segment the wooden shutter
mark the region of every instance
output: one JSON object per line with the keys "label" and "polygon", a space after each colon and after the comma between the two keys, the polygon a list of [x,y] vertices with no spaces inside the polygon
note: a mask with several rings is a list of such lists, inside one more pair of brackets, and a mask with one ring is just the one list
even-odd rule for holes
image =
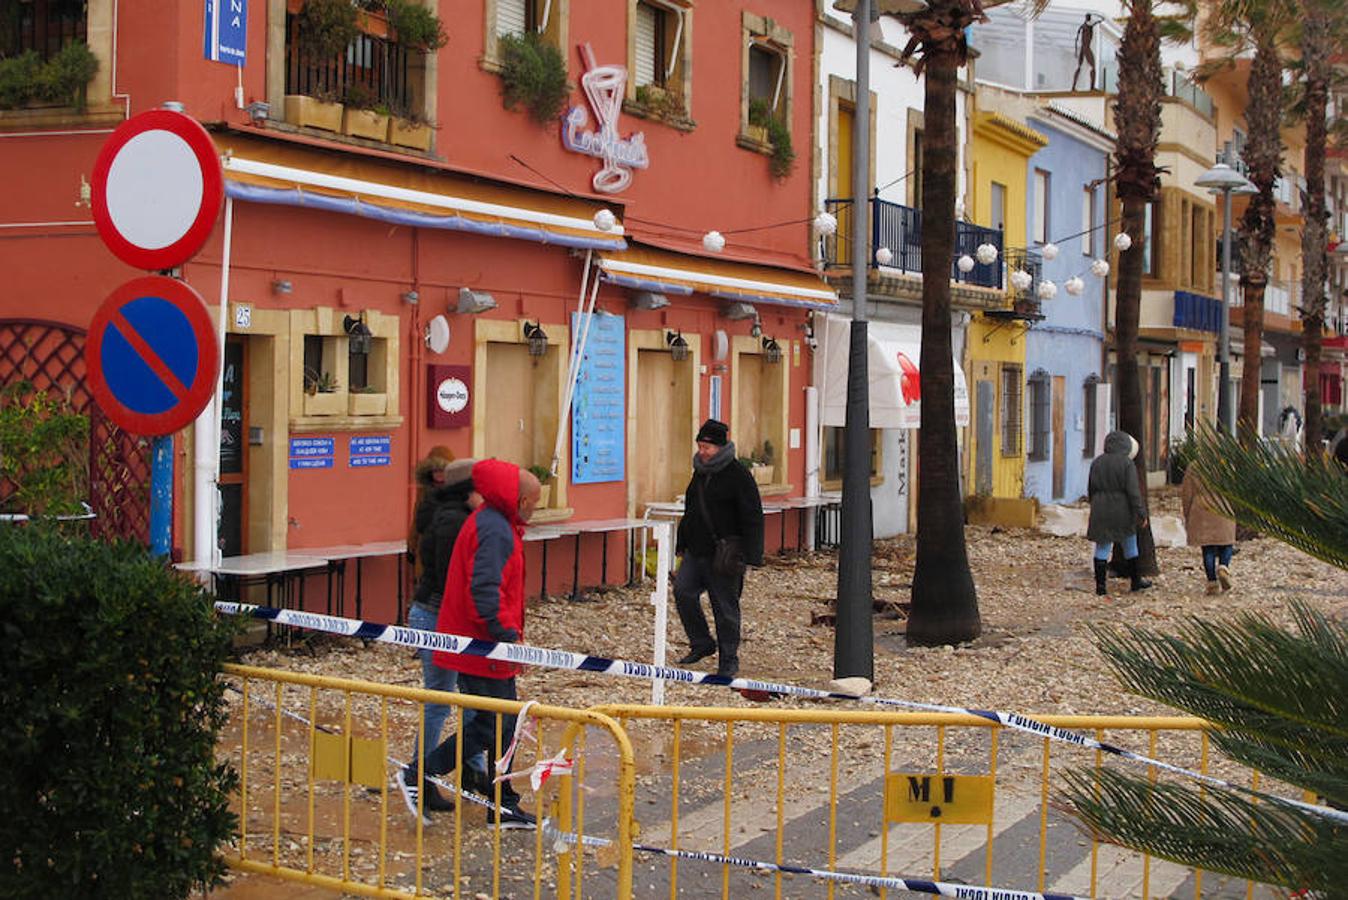
{"label": "wooden shutter", "polygon": [[497,36],[512,34],[520,35],[525,33],[527,29],[527,6],[531,0],[496,0],[496,17],[495,28]]}
{"label": "wooden shutter", "polygon": [[660,17],[657,10],[645,3],[638,3],[636,9],[635,38],[635,85],[640,86],[658,83],[657,68],[663,64],[656,59],[657,31]]}

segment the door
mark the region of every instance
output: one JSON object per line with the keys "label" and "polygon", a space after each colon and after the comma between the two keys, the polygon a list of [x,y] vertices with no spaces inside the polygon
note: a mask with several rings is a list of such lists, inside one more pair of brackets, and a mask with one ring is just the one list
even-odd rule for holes
{"label": "door", "polygon": [[636,420],[635,466],[632,475],[635,481],[635,515],[643,514],[647,502],[670,502],[683,493],[691,476],[691,460],[693,452],[693,423],[690,419],[692,380],[692,360],[674,361],[670,353],[660,350],[639,350],[637,363]]}
{"label": "door", "polygon": [[[853,105],[839,100],[837,108],[837,129],[835,147],[835,162],[831,175],[830,196],[834,198],[850,198],[853,192],[852,175],[854,126],[855,118]],[[851,258],[853,223],[855,219],[852,204],[834,210],[838,220],[838,227],[833,238],[835,249],[833,259],[837,265],[849,265]]]}
{"label": "door", "polygon": [[243,337],[230,335],[226,340],[223,363],[221,429],[219,447],[219,485],[221,504],[218,538],[222,556],[226,557],[242,555],[247,552],[247,380],[245,343]]}
{"label": "door", "polygon": [[1066,378],[1062,376],[1053,376],[1052,381],[1051,412],[1052,438],[1052,496],[1056,499],[1063,497],[1065,492],[1065,461],[1066,451],[1065,428],[1065,412]]}
{"label": "door", "polygon": [[536,381],[534,370],[534,357],[529,357],[527,345],[499,342],[488,343],[485,384],[492,386],[491,410],[486,417],[485,455],[511,462],[523,467],[542,463],[542,458],[535,455],[535,403]]}
{"label": "door", "polygon": [[991,497],[993,489],[993,440],[996,390],[993,381],[979,379],[976,383],[976,413],[975,494]]}
{"label": "door", "polygon": [[771,383],[763,357],[755,353],[740,353],[737,383],[732,386],[736,393],[735,415],[737,420],[732,423],[731,440],[735,443],[739,456],[749,456],[761,448],[763,440],[771,437],[766,426],[769,400],[765,393]]}

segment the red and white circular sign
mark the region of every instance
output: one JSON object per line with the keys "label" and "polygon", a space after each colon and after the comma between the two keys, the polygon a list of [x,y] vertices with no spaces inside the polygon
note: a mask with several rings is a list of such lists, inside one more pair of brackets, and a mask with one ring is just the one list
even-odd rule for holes
{"label": "red and white circular sign", "polygon": [[199,251],[213,228],[223,200],[223,176],[217,150],[205,129],[195,119],[174,110],[156,109],[139,114],[120,125],[102,147],[94,167],[92,187],[92,210],[98,232],[111,251],[128,265],[147,270],[165,270],[181,265]]}

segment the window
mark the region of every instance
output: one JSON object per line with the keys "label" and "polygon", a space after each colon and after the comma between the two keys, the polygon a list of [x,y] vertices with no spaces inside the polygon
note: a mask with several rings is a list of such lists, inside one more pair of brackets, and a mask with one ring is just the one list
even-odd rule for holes
{"label": "window", "polygon": [[1028,457],[1032,460],[1047,460],[1049,456],[1049,434],[1051,407],[1051,395],[1049,377],[1047,373],[1041,369],[1036,371],[1028,381],[1031,423],[1029,436]]}
{"label": "window", "polygon": [[484,0],[485,52],[481,62],[488,71],[499,71],[498,38],[507,35],[522,35],[528,32],[536,32],[557,48],[567,47],[566,23],[569,17],[569,0]]}
{"label": "window", "polygon": [[13,7],[2,14],[7,21],[0,23],[0,59],[17,57],[30,50],[36,52],[40,59],[46,61],[67,45],[74,42],[85,42],[87,27],[86,3],[81,0],[28,0],[24,2],[5,3],[4,7]]}
{"label": "window", "polygon": [[1033,223],[1033,240],[1041,244],[1049,243],[1050,239],[1050,218],[1049,214],[1050,204],[1049,192],[1050,188],[1050,173],[1037,168],[1034,172]]}
{"label": "window", "polygon": [[[823,478],[825,482],[840,482],[843,477],[843,466],[845,454],[845,428],[837,427],[825,427],[824,432],[823,448],[824,466]],[[872,479],[879,476],[881,467],[880,430],[870,429],[870,475]]]}
{"label": "window", "polygon": [[361,314],[362,324],[368,332],[361,342],[346,330],[342,315],[334,315],[332,310],[294,310],[290,314],[293,335],[291,358],[297,378],[291,383],[290,406],[292,419],[306,425],[321,425],[339,428],[368,427],[369,417],[396,417],[398,398],[397,318],[368,310]]}
{"label": "window", "polygon": [[1091,375],[1086,380],[1084,386],[1084,439],[1083,456],[1089,459],[1095,455],[1095,447],[1098,439],[1096,426],[1097,420],[1098,388],[1099,380],[1097,376]]}
{"label": "window", "polygon": [[1097,201],[1097,194],[1095,189],[1089,186],[1084,189],[1083,198],[1083,216],[1081,228],[1087,233],[1082,235],[1082,251],[1084,256],[1091,257],[1096,256],[1096,233],[1093,229],[1097,221],[1096,205]]}
{"label": "window", "polygon": [[744,50],[741,59],[741,146],[767,153],[762,144],[771,142],[757,130],[767,128],[772,120],[789,126],[791,115],[792,93],[792,55],[793,39],[791,33],[771,19],[745,11],[742,15],[742,37]]}
{"label": "window", "polygon": [[679,123],[688,119],[687,101],[692,89],[687,76],[690,71],[689,54],[692,23],[691,10],[684,7],[684,0],[629,0],[629,20],[631,24],[628,48],[628,68],[631,75],[627,88],[626,100],[637,102],[637,108],[628,108],[632,113]]}
{"label": "window", "polygon": [[1143,234],[1143,275],[1156,278],[1161,277],[1160,256],[1161,219],[1159,202],[1153,201],[1145,207]]}
{"label": "window", "polygon": [[1006,185],[993,181],[990,186],[991,212],[990,228],[1005,231]]}
{"label": "window", "polygon": [[497,37],[509,34],[521,35],[527,32],[543,30],[547,23],[543,20],[544,10],[540,10],[537,4],[528,0],[496,0],[494,31]]}
{"label": "window", "polygon": [[1021,452],[1023,425],[1022,394],[1022,368],[1017,365],[1003,365],[1001,369],[1001,406],[1000,410],[1001,452],[1003,456],[1018,456]]}
{"label": "window", "polygon": [[1209,268],[1205,250],[1211,240],[1206,228],[1207,211],[1195,204],[1191,211],[1190,239],[1189,248],[1190,260],[1189,283],[1193,288],[1201,288],[1206,286],[1205,270]]}

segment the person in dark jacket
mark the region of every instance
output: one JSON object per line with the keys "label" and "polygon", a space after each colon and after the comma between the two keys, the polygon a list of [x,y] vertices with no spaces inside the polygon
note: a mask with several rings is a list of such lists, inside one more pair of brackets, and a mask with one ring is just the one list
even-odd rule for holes
{"label": "person in dark jacket", "polygon": [[[740,603],[745,565],[762,566],[764,534],[762,503],[756,483],[749,471],[738,462],[734,443],[728,440],[728,425],[710,418],[702,425],[696,437],[697,451],[693,458],[694,473],[685,492],[684,513],[678,528],[675,551],[683,558],[676,575],[674,589],[677,610],[690,644],[690,652],[677,661],[681,665],[689,665],[717,652],[718,660],[717,674],[733,678],[737,673],[741,628]],[[717,553],[718,541],[738,542],[738,561],[728,570],[717,571],[716,560],[735,554]],[[716,628],[716,639],[712,639],[701,603],[702,592],[708,593]]]}
{"label": "person in dark jacket", "polygon": [[432,448],[427,456],[416,464],[414,471],[414,481],[416,488],[413,518],[409,528],[407,551],[407,557],[413,568],[413,582],[420,580],[423,570],[423,561],[420,556],[422,534],[429,525],[435,508],[430,495],[444,484],[444,467],[455,459],[453,453],[442,444]]}
{"label": "person in dark jacket", "polygon": [[[430,489],[417,510],[417,530],[421,536],[416,558],[424,564],[407,617],[408,628],[435,631],[450,559],[460,529],[471,513],[483,500],[474,488],[470,473],[476,460],[465,459],[443,464],[438,478],[427,479],[428,484],[440,484]],[[401,795],[414,817],[418,814],[418,794],[420,790],[424,811],[448,811],[455,807],[427,780],[417,787],[418,756],[422,747],[433,748],[440,743],[441,731],[452,710],[449,705],[426,703],[424,712],[423,731],[414,744],[411,762],[402,770],[398,785]],[[436,666],[430,650],[420,650],[424,689],[451,692],[457,691],[457,672]],[[476,711],[465,707],[463,715],[465,727]],[[481,760],[472,760],[479,768]]]}
{"label": "person in dark jacket", "polygon": [[1139,481],[1133,460],[1138,451],[1138,442],[1125,432],[1113,431],[1106,436],[1103,453],[1093,461],[1088,478],[1090,513],[1087,537],[1096,544],[1094,556],[1094,573],[1097,596],[1106,594],[1107,565],[1115,542],[1122,542],[1125,559],[1125,572],[1130,578],[1131,591],[1137,591],[1150,587],[1151,583],[1138,574],[1138,559],[1137,530],[1145,525],[1147,520],[1141,497]]}
{"label": "person in dark jacket", "polygon": [[[513,463],[492,459],[478,461],[472,468],[472,480],[484,503],[469,516],[459,533],[449,563],[437,625],[439,631],[487,641],[515,643],[522,640],[524,631],[524,579],[523,531],[538,502],[541,491],[539,480]],[[513,663],[484,657],[435,651],[434,665],[457,672],[460,692],[513,701],[517,699],[515,676],[519,667]],[[516,717],[480,713],[464,726],[462,759],[469,760],[486,750],[488,773],[495,771],[496,719],[501,718],[501,735],[512,735]],[[501,782],[501,812],[490,808],[488,822],[500,821],[501,828],[530,828],[535,818],[519,809],[519,796],[508,780]],[[427,756],[426,772],[440,776],[454,769],[458,734],[450,736]],[[463,784],[491,797],[492,785],[470,777]]]}

